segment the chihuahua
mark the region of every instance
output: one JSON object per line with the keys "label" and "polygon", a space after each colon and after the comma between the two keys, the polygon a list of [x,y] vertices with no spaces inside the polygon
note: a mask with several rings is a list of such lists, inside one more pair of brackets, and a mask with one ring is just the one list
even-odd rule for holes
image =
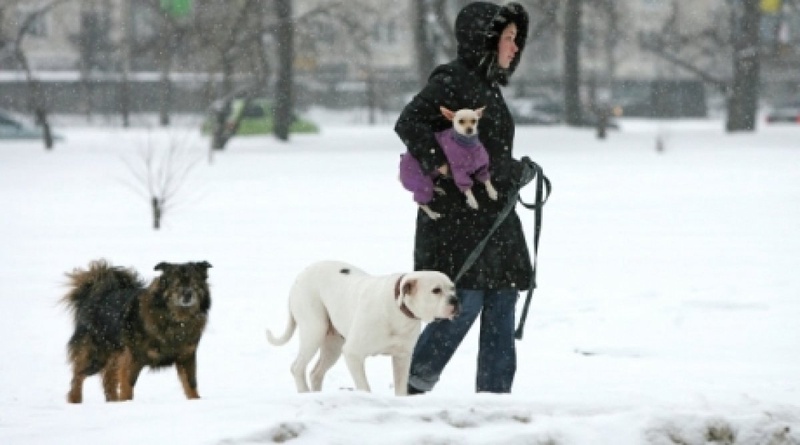
{"label": "chihuahua", "polygon": [[408,153],[401,155],[400,172],[400,179],[404,187],[414,194],[414,199],[425,213],[433,220],[440,218],[441,214],[430,209],[428,205],[433,198],[434,193],[445,193],[441,189],[433,187],[433,179],[442,174],[450,173],[459,189],[466,197],[467,204],[474,209],[479,209],[478,204],[471,189],[473,184],[472,177],[484,184],[490,199],[497,200],[498,194],[490,180],[488,153],[478,138],[478,123],[483,114],[485,107],[474,109],[461,109],[455,112],[440,106],[441,114],[453,124],[452,128],[434,134],[447,159],[448,168],[443,171],[436,170],[429,175],[424,174],[417,160]]}

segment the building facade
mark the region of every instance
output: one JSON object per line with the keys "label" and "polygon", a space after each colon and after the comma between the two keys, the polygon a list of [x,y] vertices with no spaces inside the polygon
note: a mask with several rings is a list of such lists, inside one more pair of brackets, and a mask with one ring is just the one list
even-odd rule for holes
{"label": "building facade", "polygon": [[[333,2],[329,0],[295,0],[296,31],[295,72],[304,88],[300,93],[341,94],[365,95],[378,84],[377,90],[413,90],[418,79],[415,66],[412,0],[352,0],[348,2]],[[713,29],[733,36],[735,21],[731,16],[732,7],[743,0],[619,0],[611,2],[585,2],[582,24],[581,73],[583,82],[610,88],[615,81],[649,81],[663,79],[696,79],[696,75],[665,58],[643,48],[642,43],[659,36],[673,35],[669,54],[687,61],[723,79],[731,77],[731,52],[716,51],[712,45],[680,40],[680,36],[703,35]],[[126,69],[135,72],[158,72],[158,52],[136,50],[158,34],[159,12],[153,10],[151,0],[66,0],[31,21],[22,44],[31,67],[35,72],[114,74]],[[762,0],[762,79],[765,84],[779,85],[780,95],[800,92],[800,2],[785,0]],[[532,33],[514,82],[526,87],[541,86],[557,90],[563,72],[563,37],[559,21],[563,22],[564,2],[549,1],[556,9],[553,24],[543,23],[542,7],[548,0],[520,0],[531,12]],[[0,78],[13,77],[20,67],[10,44],[21,25],[53,0],[2,0],[0,9]],[[211,0],[160,0],[162,7],[175,8],[169,12],[187,21],[212,4]],[[213,71],[214,68],[185,60],[173,64],[173,72]],[[447,6],[450,22],[465,0],[449,0]],[[274,19],[265,13],[264,26],[274,26]],[[236,70],[246,75],[248,64],[240,63]]]}

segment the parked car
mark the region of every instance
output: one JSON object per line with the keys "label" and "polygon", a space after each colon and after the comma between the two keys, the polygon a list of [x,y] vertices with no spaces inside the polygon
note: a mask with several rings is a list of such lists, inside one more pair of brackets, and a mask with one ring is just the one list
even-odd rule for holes
{"label": "parked car", "polygon": [[[564,107],[562,101],[521,98],[508,99],[508,104],[516,124],[521,125],[550,125],[564,122]],[[596,114],[591,110],[584,108],[582,111],[582,120],[579,125],[582,127],[596,127],[598,120]],[[620,125],[612,118],[616,115],[609,109],[606,116],[608,120],[607,121],[606,127],[610,129],[618,129]]]}
{"label": "parked car", "polygon": [[560,116],[549,111],[540,109],[539,106],[548,103],[539,100],[524,98],[510,99],[507,102],[515,123],[519,125],[550,125],[559,123],[561,119]]}
{"label": "parked car", "polygon": [[[273,121],[273,108],[268,99],[262,98],[256,98],[251,100],[246,109],[244,107],[245,99],[234,99],[231,104],[230,111],[226,119],[226,125],[232,125],[238,116],[243,115],[236,135],[256,135],[271,134],[274,128]],[[295,115],[294,119],[289,129],[290,133],[318,133],[319,129],[317,125],[309,120]],[[204,134],[210,133],[213,126],[213,122],[214,116],[209,116],[203,124],[202,129]]]}
{"label": "parked car", "polygon": [[788,102],[774,108],[766,114],[766,123],[791,123],[800,124],[800,100]]}
{"label": "parked car", "polygon": [[[41,129],[28,122],[24,119],[7,110],[0,109],[0,140],[38,139],[43,139],[43,133]],[[54,135],[55,140],[61,139],[61,136]]]}

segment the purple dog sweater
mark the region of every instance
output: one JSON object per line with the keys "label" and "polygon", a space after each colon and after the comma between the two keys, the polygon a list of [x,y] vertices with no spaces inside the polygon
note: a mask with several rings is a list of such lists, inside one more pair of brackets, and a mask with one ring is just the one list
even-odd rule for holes
{"label": "purple dog sweater", "polygon": [[[459,134],[452,128],[434,134],[448,161],[450,173],[459,189],[463,192],[471,188],[473,184],[472,175],[480,182],[484,182],[490,178],[489,169],[489,157],[485,148],[481,143],[477,135],[465,136]],[[423,205],[429,203],[433,198],[433,179],[440,174],[436,170],[429,175],[425,175],[418,161],[410,153],[405,153],[401,155],[400,170],[400,179],[403,186],[413,193],[414,201]]]}

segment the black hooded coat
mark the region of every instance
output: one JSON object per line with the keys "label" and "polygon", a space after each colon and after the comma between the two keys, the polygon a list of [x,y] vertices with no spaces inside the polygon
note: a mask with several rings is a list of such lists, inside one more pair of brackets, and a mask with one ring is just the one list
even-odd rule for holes
{"label": "black hooded coat", "polygon": [[[476,183],[472,188],[480,209],[471,209],[451,178],[439,178],[436,185],[445,191],[444,195],[436,195],[428,207],[444,216],[433,221],[423,211],[418,211],[414,251],[414,270],[438,270],[455,279],[466,259],[488,232],[511,194],[519,187],[521,164],[513,158],[514,123],[499,86],[505,85],[518,64],[527,37],[528,17],[523,8],[514,2],[503,6],[486,2],[474,2],[462,9],[456,20],[455,31],[459,53],[454,61],[437,67],[430,76],[427,84],[404,109],[396,124],[395,130],[409,151],[420,163],[425,172],[430,172],[447,162],[434,137],[434,133],[450,127],[451,123],[442,116],[439,107],[443,106],[451,110],[486,107],[478,126],[479,138],[489,153],[492,181],[499,194],[497,202],[489,198],[482,184]],[[494,233],[475,263],[456,284],[459,289],[528,289],[532,284],[532,264],[518,214],[513,210]],[[510,21],[517,25],[516,43],[519,50],[509,68],[504,70],[497,65],[497,51],[500,33]]]}

